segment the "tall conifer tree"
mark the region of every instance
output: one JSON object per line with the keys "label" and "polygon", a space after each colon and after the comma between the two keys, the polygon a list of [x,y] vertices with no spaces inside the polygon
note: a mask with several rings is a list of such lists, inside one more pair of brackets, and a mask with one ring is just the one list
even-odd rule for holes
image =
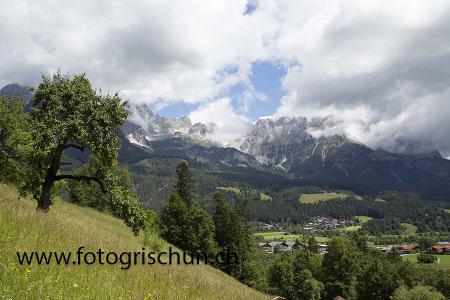
{"label": "tall conifer tree", "polygon": [[178,178],[177,182],[175,186],[176,191],[180,196],[189,209],[192,205],[193,201],[193,189],[192,176],[189,170],[188,164],[185,160],[179,163],[176,169],[177,176]]}

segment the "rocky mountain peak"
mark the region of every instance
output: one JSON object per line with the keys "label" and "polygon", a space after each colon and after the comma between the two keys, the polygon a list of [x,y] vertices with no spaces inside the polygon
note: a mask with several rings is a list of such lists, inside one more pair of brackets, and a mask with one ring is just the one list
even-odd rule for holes
{"label": "rocky mountain peak", "polygon": [[18,97],[22,99],[25,103],[26,107],[24,108],[28,111],[30,109],[31,103],[34,98],[34,95],[31,89],[32,88],[25,87],[18,84],[12,83],[5,86],[0,89],[0,96],[9,97]]}

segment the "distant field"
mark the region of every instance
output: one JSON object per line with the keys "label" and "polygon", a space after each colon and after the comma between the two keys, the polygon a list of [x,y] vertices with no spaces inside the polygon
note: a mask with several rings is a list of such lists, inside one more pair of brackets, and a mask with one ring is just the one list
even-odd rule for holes
{"label": "distant field", "polygon": [[263,193],[259,193],[260,195],[260,200],[263,201],[272,201],[272,197],[269,195]]}
{"label": "distant field", "polygon": [[[431,264],[431,266],[441,269],[450,269],[450,255],[434,255],[438,257],[438,262],[436,263]],[[417,254],[409,254],[411,255],[406,255],[402,256],[402,259],[406,261],[409,261],[413,263],[417,263]]]}
{"label": "distant field", "polygon": [[344,194],[346,195],[353,196],[357,199],[360,200],[364,199],[361,196],[350,190],[337,190],[336,192],[340,194]]}
{"label": "distant field", "polygon": [[265,232],[258,232],[253,234],[256,236],[270,237],[277,236],[281,236],[285,234],[285,232],[281,231],[269,231]]}
{"label": "distant field", "polygon": [[364,223],[368,222],[368,221],[373,219],[372,217],[366,216],[355,216],[355,219],[356,217],[359,221]]}
{"label": "distant field", "polygon": [[298,234],[285,234],[285,232],[279,231],[274,231],[270,232],[260,232],[253,234],[256,236],[261,236],[263,237],[265,241],[272,241],[282,239],[289,241],[296,240],[297,238],[301,238],[302,235]]}
{"label": "distant field", "polygon": [[362,226],[348,226],[350,227],[340,228],[341,231],[349,232],[356,231],[360,229],[361,229]]}
{"label": "distant field", "polygon": [[227,192],[234,192],[236,194],[240,194],[240,189],[235,187],[216,187],[217,190],[219,190]]}
{"label": "distant field", "polygon": [[323,193],[319,194],[302,194],[299,199],[300,203],[306,204],[310,204],[317,203],[321,201],[325,201],[333,199],[345,199],[348,195],[349,194],[337,193]]}
{"label": "distant field", "polygon": [[318,243],[325,243],[329,241],[330,239],[331,238],[320,236],[316,236],[315,238]]}
{"label": "distant field", "polygon": [[[281,231],[271,231],[267,232],[258,232],[253,234],[256,236],[262,236],[264,239],[264,241],[273,241],[282,239],[288,241],[293,241],[302,237],[302,234],[285,234],[285,232]],[[323,243],[328,241],[329,239],[328,237],[316,236],[315,238],[319,243]]]}
{"label": "distant field", "polygon": [[411,235],[416,234],[417,230],[417,227],[411,224],[407,223],[401,223],[402,227],[406,228],[405,229],[404,234],[406,234]]}
{"label": "distant field", "polygon": [[450,209],[444,209],[444,211],[450,214]]}

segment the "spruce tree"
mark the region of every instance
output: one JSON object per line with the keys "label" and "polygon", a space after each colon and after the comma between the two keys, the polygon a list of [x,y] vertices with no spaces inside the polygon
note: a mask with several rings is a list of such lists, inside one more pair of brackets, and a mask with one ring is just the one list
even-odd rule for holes
{"label": "spruce tree", "polygon": [[221,193],[216,193],[215,197],[216,205],[216,210],[213,217],[215,228],[216,241],[221,250],[226,253],[236,253],[239,261],[234,261],[222,265],[218,265],[219,268],[244,282],[249,282],[255,275],[250,264],[251,241],[248,229],[241,223],[239,215],[237,211],[230,208]]}
{"label": "spruce tree", "polygon": [[222,248],[226,248],[230,242],[230,232],[234,229],[229,228],[231,221],[230,222],[231,216],[231,212],[228,206],[225,201],[223,194],[219,193],[215,193],[214,197],[216,204],[216,209],[213,218],[214,223],[215,227],[215,236],[218,246]]}
{"label": "spruce tree", "polygon": [[174,188],[189,209],[192,206],[193,200],[193,189],[192,176],[189,170],[188,164],[185,160],[179,163],[176,169],[177,177],[177,182]]}
{"label": "spruce tree", "polygon": [[190,229],[191,217],[188,209],[178,193],[172,193],[167,206],[163,208],[160,214],[160,228],[161,236],[167,241],[180,248],[184,250],[189,250],[192,238]]}
{"label": "spruce tree", "polygon": [[210,216],[203,208],[197,205],[193,205],[190,210],[190,227],[189,229],[192,234],[190,236],[189,246],[187,250],[193,252],[199,251],[203,254],[213,254],[215,251],[214,228],[214,224]]}

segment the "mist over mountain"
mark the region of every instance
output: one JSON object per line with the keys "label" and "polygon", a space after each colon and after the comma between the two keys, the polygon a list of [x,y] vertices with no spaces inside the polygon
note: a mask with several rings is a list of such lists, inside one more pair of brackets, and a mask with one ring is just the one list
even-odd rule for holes
{"label": "mist over mountain", "polygon": [[[270,173],[286,176],[291,179],[305,180],[319,184],[351,185],[370,186],[380,189],[412,191],[421,192],[426,191],[430,194],[437,194],[443,198],[450,190],[450,161],[443,158],[438,151],[416,154],[411,151],[407,153],[393,153],[383,150],[373,149],[339,134],[325,136],[315,135],[316,131],[336,126],[333,122],[326,118],[309,120],[304,117],[263,118],[252,124],[249,133],[235,141],[235,147],[227,147],[210,140],[207,135],[214,131],[214,125],[192,124],[188,118],[168,119],[153,114],[149,109],[140,107],[137,111],[139,115],[134,117],[123,128],[127,141],[158,155],[185,157],[221,169],[233,168],[261,170]],[[134,123],[136,119],[146,127]]]}

